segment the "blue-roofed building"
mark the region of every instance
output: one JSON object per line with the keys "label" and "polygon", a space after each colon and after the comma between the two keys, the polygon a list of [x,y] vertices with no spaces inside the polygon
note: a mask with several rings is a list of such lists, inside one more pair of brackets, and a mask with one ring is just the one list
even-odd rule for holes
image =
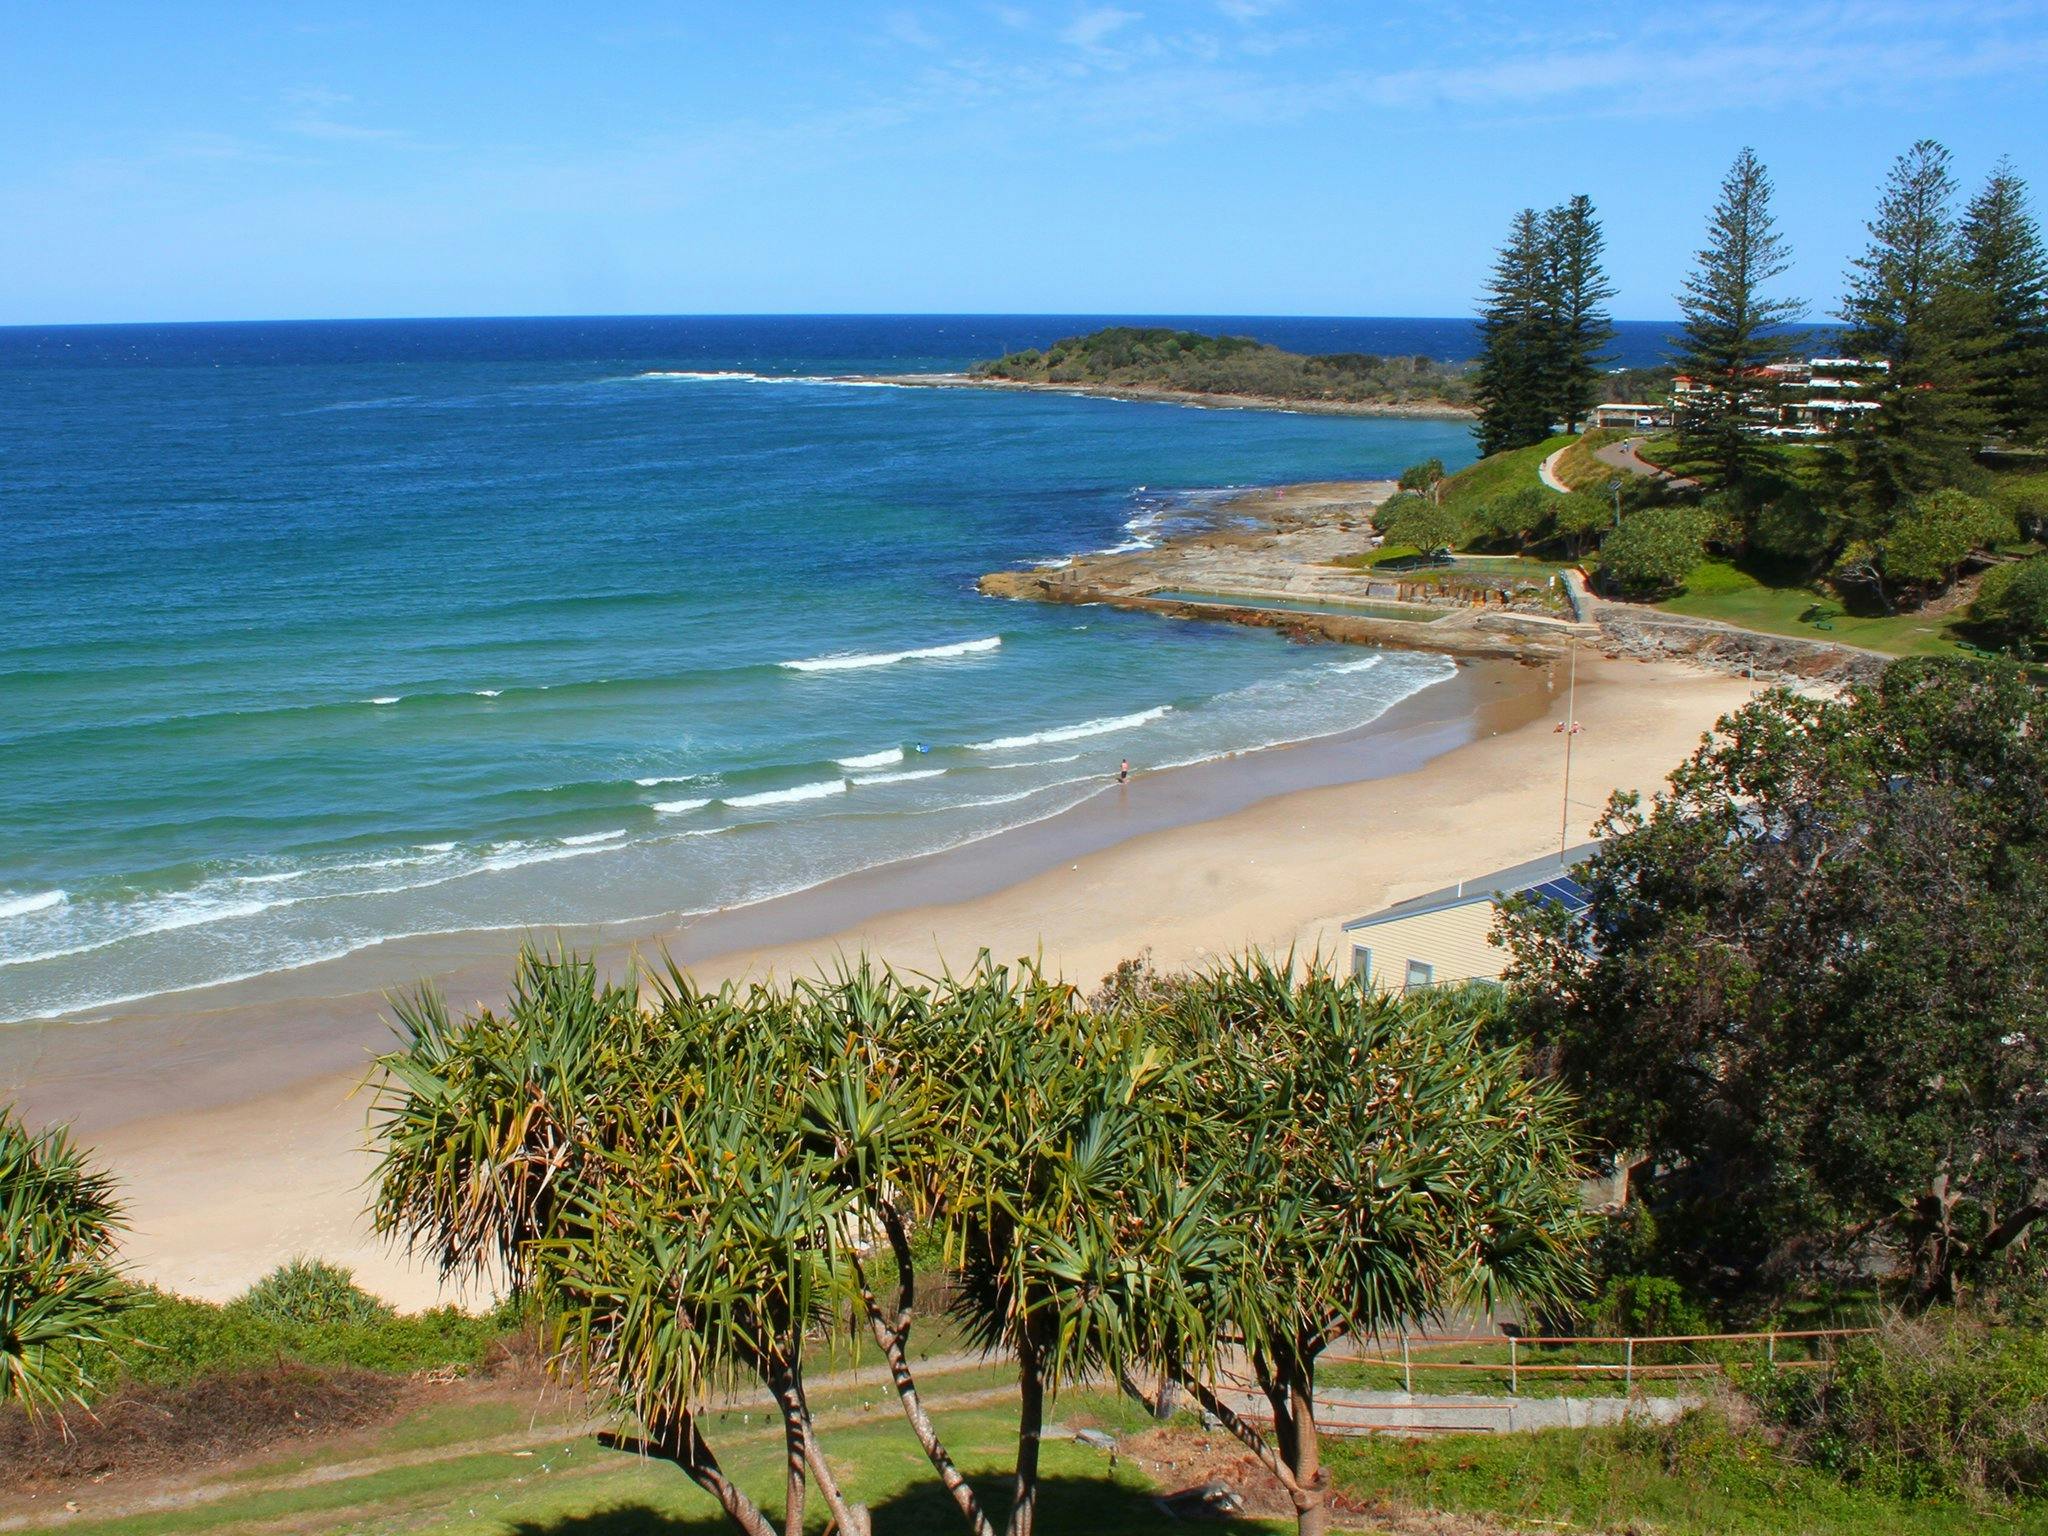
{"label": "blue-roofed building", "polygon": [[1578,912],[1589,903],[1573,872],[1598,848],[1596,842],[1587,844],[1405,901],[1342,925],[1351,951],[1351,973],[1369,986],[1392,992],[1477,981],[1499,983],[1506,968],[1507,952],[1489,941],[1498,907],[1513,895],[1528,895]]}

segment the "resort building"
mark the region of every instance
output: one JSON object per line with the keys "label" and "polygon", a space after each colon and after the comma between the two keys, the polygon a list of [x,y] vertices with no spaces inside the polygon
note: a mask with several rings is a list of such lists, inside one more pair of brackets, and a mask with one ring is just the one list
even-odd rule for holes
{"label": "resort building", "polygon": [[1588,901],[1572,873],[1599,845],[1590,843],[1406,901],[1342,925],[1351,948],[1351,974],[1367,985],[1389,993],[1471,982],[1501,982],[1508,954],[1490,941],[1495,915],[1503,902],[1520,895],[1555,903],[1574,913],[1584,909]]}
{"label": "resort building", "polygon": [[1665,428],[1672,425],[1672,413],[1669,406],[1646,403],[1608,402],[1594,407],[1587,421],[1588,429],[1615,428],[1632,431]]}
{"label": "resort building", "polygon": [[[1818,357],[1769,365],[1754,371],[1755,387],[1747,399],[1750,430],[1761,436],[1795,439],[1821,439],[1847,427],[1862,414],[1879,409],[1875,395],[1889,374],[1889,361],[1833,357]],[[1690,375],[1676,376],[1672,392],[1672,416],[1683,417],[1689,406],[1714,392],[1712,386]]]}

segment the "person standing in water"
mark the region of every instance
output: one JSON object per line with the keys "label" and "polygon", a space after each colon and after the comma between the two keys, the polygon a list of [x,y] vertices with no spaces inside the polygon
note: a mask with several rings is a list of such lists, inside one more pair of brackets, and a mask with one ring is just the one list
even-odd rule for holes
{"label": "person standing in water", "polygon": [[1130,776],[1130,764],[1126,757],[1121,762],[1117,777],[1118,784],[1127,784]]}

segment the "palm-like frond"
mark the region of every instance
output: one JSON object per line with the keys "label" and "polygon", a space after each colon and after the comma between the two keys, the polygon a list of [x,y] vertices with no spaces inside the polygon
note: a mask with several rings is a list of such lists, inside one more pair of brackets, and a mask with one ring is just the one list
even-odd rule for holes
{"label": "palm-like frond", "polygon": [[130,1293],[112,1265],[112,1249],[123,1220],[110,1175],[91,1166],[63,1128],[32,1135],[9,1108],[0,1107],[0,1401],[17,1400],[33,1411],[84,1399],[91,1386],[82,1364],[86,1350],[114,1342],[111,1325],[130,1302]]}

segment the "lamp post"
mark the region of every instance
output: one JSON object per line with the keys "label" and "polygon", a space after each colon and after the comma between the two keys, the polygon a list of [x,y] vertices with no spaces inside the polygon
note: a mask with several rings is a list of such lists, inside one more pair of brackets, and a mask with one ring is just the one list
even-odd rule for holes
{"label": "lamp post", "polygon": [[1614,527],[1619,528],[1621,520],[1620,491],[1623,484],[1623,479],[1618,476],[1609,480],[1605,488],[1612,496],[1614,505]]}
{"label": "lamp post", "polygon": [[1566,736],[1560,819],[1560,842],[1559,855],[1561,864],[1569,844],[1569,801],[1573,737],[1582,729],[1575,716],[1576,637],[1571,643],[1566,717],[1553,728]]}

